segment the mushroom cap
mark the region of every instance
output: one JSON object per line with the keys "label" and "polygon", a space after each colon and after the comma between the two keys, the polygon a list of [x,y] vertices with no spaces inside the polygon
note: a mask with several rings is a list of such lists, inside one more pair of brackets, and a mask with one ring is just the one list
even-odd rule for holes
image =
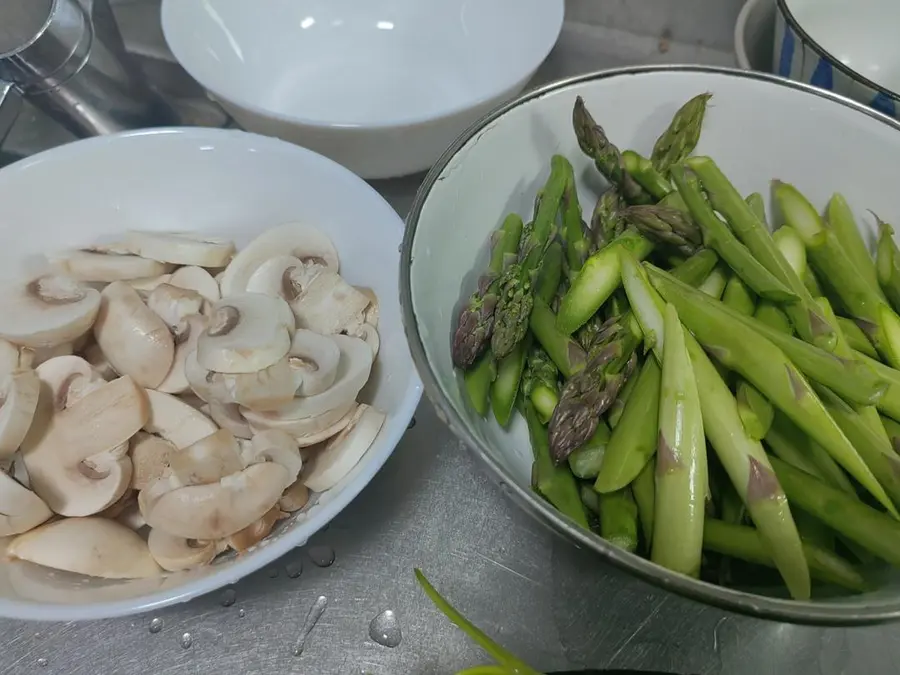
{"label": "mushroom cap", "polygon": [[361,324],[353,330],[353,336],[358,337],[366,342],[371,348],[373,353],[373,357],[376,357],[380,349],[380,337],[375,325],[368,323]]}
{"label": "mushroom cap", "polygon": [[147,306],[160,317],[172,331],[188,316],[201,314],[206,299],[195,291],[181,288],[167,283],[159,285],[150,292],[147,298]]}
{"label": "mushroom cap", "polygon": [[344,427],[339,425],[347,415],[356,409],[357,405],[354,399],[345,404],[314,417],[295,419],[279,417],[278,413],[266,412],[256,412],[241,408],[241,413],[252,429],[257,433],[270,429],[282,430],[295,438],[309,438],[320,437],[314,444],[331,436],[319,436],[324,433],[336,433]]}
{"label": "mushroom cap", "polygon": [[284,512],[276,505],[271,508],[264,516],[247,527],[228,537],[227,542],[229,547],[238,552],[245,552],[261,541],[270,534],[275,525],[278,521],[288,517],[288,514]]}
{"label": "mushroom cap", "polygon": [[305,262],[291,255],[278,255],[265,261],[255,270],[246,283],[246,292],[266,294],[275,297],[280,297],[289,303],[295,298],[300,291],[300,284],[295,280],[304,277]]}
{"label": "mushroom cap", "polygon": [[0,472],[0,536],[9,536],[23,533],[36,527],[47,520],[52,516],[52,512],[42,499],[5,473]]}
{"label": "mushroom cap", "polygon": [[178,451],[174,445],[160,437],[142,431],[136,433],[132,438],[130,444],[130,452],[133,469],[131,487],[136,490],[142,490],[166,473],[169,463],[169,458]]}
{"label": "mushroom cap", "polygon": [[166,492],[151,502],[143,512],[148,525],[187,539],[212,540],[223,539],[247,527],[259,519],[277,503],[283,491],[291,482],[288,471],[279,464],[271,462],[252,465],[213,484],[182,487]]}
{"label": "mushroom cap", "polygon": [[302,379],[297,390],[298,394],[302,396],[311,396],[322,393],[333,385],[336,379],[341,356],[340,348],[330,336],[323,335],[306,329],[298,329],[294,335],[289,356],[290,362]]}
{"label": "mushroom cap", "polygon": [[370,304],[366,309],[363,316],[365,322],[376,327],[378,326],[380,315],[380,303],[377,295],[372,288],[360,286],[354,287],[369,299]]}
{"label": "mushroom cap", "polygon": [[235,437],[226,429],[219,429],[214,433],[198,441],[187,447],[169,455],[169,466],[172,484],[180,486],[203,485],[216,483],[227,476],[240,472],[244,467],[239,446]]}
{"label": "mushroom cap", "polygon": [[36,348],[25,348],[29,353],[29,359],[28,367],[35,368],[48,360],[59,356],[72,355],[75,351],[75,343],[71,342],[67,342],[54,347]]}
{"label": "mushroom cap", "polygon": [[116,521],[104,518],[94,517],[90,518],[68,518],[45,524],[14,539],[7,548],[7,556],[52,568],[97,577],[112,579],[142,578],[158,575],[161,570],[153,559],[146,543],[134,532]]}
{"label": "mushroom cap", "polygon": [[211,541],[204,542],[177,537],[157,528],[151,528],[147,542],[150,553],[157,563],[165,570],[175,572],[203,566],[211,562],[217,554],[217,547],[215,542]]}
{"label": "mushroom cap", "polygon": [[150,414],[149,419],[145,425],[144,430],[162,437],[178,449],[182,449],[211,434],[215,433],[218,429],[217,425],[205,415],[175,396],[149,389],[146,393],[150,408]]}
{"label": "mushroom cap", "polygon": [[244,444],[241,450],[241,458],[244,465],[248,466],[252,464],[269,461],[281,464],[289,473],[292,480],[296,479],[303,467],[303,463],[298,444],[296,440],[284,431],[276,430],[265,430],[253,436],[249,444]]}
{"label": "mushroom cap", "polygon": [[63,343],[71,342],[89,330],[99,312],[100,294],[95,290],[67,277],[47,274],[0,289],[0,336],[18,345],[35,348],[56,346]]}
{"label": "mushroom cap", "polygon": [[213,306],[208,329],[201,334],[197,347],[197,362],[207,370],[222,373],[252,373],[268,368],[287,355],[291,345],[291,336],[294,330],[293,315],[283,299],[258,294],[244,294],[224,298]]}
{"label": "mushroom cap", "polygon": [[196,347],[201,334],[206,328],[208,324],[208,318],[200,314],[191,314],[183,318],[174,331],[175,355],[173,363],[168,374],[156,389],[165,393],[179,394],[189,391],[191,387],[187,375],[187,368],[186,363],[189,355],[196,352]]}
{"label": "mushroom cap", "polygon": [[234,243],[228,240],[205,237],[196,233],[180,232],[158,232],[130,231],[126,234],[125,245],[133,254],[163,262],[204,267],[221,267],[227,265],[235,251]]}
{"label": "mushroom cap", "polygon": [[317,262],[336,272],[339,272],[339,258],[332,242],[324,233],[311,225],[299,223],[287,223],[269,229],[241,250],[228,265],[220,280],[221,293],[223,297],[246,292],[248,288],[247,284],[254,272],[266,261],[277,256],[289,255],[304,262]]}
{"label": "mushroom cap", "polygon": [[84,396],[89,391],[95,389],[97,384],[105,381],[91,364],[82,358],[74,355],[65,355],[52,358],[38,365],[35,372],[41,383],[47,390],[51,396],[54,410],[60,411]]}
{"label": "mushroom cap", "polygon": [[304,274],[293,281],[300,288],[289,304],[295,316],[297,328],[305,328],[324,334],[333,334],[351,330],[363,322],[366,309],[371,303],[365,295],[349,284],[338,273],[322,268],[306,268]]}
{"label": "mushroom cap", "polygon": [[127,280],[126,283],[140,293],[146,293],[148,294],[157,287],[162,284],[171,282],[172,274],[163,274],[161,275],[153,276]]}
{"label": "mushroom cap", "polygon": [[57,272],[83,282],[109,282],[159,276],[169,272],[167,264],[137,256],[82,250],[65,250],[48,257]]}
{"label": "mushroom cap", "polygon": [[221,297],[221,295],[218,283],[215,279],[206,269],[196,266],[185,266],[175,271],[172,275],[168,283],[174,286],[195,291],[210,303],[216,303]]}
{"label": "mushroom cap", "polygon": [[303,479],[308,488],[316,492],[322,492],[333,487],[353,469],[375,440],[385,420],[385,415],[372,407],[364,404],[357,409],[357,419],[340,433],[329,440],[324,447],[312,456],[304,473]]}
{"label": "mushroom cap", "polygon": [[210,417],[221,427],[230,431],[236,438],[243,439],[250,439],[253,435],[253,431],[247,421],[241,413],[240,408],[237,404],[223,404],[212,401],[209,405]]}
{"label": "mushroom cap", "polygon": [[41,385],[37,375],[34,370],[18,370],[0,378],[0,458],[11,457],[19,448],[32,424],[39,398]]}
{"label": "mushroom cap", "polygon": [[124,282],[118,281],[108,285],[102,292],[100,309],[94,324],[94,336],[104,355],[117,372],[133,377],[140,385],[153,388],[159,386],[168,373],[174,360],[175,347],[172,334],[163,320],[145,304],[136,291]]}

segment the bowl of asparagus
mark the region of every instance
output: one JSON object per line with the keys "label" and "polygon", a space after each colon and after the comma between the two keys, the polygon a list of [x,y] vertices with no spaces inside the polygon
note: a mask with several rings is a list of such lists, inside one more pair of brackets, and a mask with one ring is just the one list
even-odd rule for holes
{"label": "bowl of asparagus", "polygon": [[632,68],[591,74],[552,84],[497,109],[457,140],[430,172],[414,202],[402,250],[401,293],[407,337],[429,397],[452,430],[474,451],[515,502],[554,530],[637,577],[706,603],[761,617],[802,623],[852,625],[900,618],[900,255],[890,223],[900,218],[900,193],[894,185],[894,161],[900,153],[900,126],[893,120],[842,97],[767,75],[726,69],[681,66]]}

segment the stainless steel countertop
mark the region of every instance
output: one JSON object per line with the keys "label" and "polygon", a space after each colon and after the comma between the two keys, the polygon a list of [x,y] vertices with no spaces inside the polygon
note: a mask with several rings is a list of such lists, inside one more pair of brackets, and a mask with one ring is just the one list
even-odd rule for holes
{"label": "stainless steel countertop", "polygon": [[[555,537],[513,506],[437,419],[429,403],[422,402],[415,424],[374,482],[311,545],[327,545],[335,551],[334,565],[317,568],[303,549],[232,587],[234,604],[227,606],[227,590],[149,615],[90,623],[46,624],[0,621],[0,673],[118,674],[269,673],[407,675],[445,675],[488,659],[432,607],[413,579],[412,569],[417,566],[477,624],[536,667],[547,670],[582,667],[644,668],[696,674],[755,675],[761,673],[879,675],[900,670],[900,626],[875,627],[845,630],[798,627],[743,618],[669,595],[602,565],[596,558]],[[694,62],[732,64],[732,55],[701,46],[637,36],[626,31],[569,23],[556,50],[541,70],[535,83],[599,68],[646,62]],[[368,639],[369,621],[386,608],[396,612],[404,634],[400,646],[391,650]],[[375,184],[398,211],[405,215],[422,176]],[[328,599],[327,609],[297,658],[292,649],[310,606],[320,594]],[[299,561],[304,566],[300,577],[289,576]],[[149,632],[154,618],[163,623],[160,632]],[[193,637],[190,648],[181,646],[185,632]]]}

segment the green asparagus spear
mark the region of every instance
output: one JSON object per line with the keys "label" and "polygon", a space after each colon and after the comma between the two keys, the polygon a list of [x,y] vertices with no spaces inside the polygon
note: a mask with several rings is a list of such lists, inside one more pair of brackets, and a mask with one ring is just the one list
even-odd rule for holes
{"label": "green asparagus spear", "polygon": [[776,305],[768,301],[760,301],[757,306],[753,317],[759,322],[777,331],[789,336],[793,334],[793,328],[787,315]]}
{"label": "green asparagus spear", "polygon": [[813,297],[824,297],[825,294],[815,274],[810,266],[807,266],[805,274],[802,279],[805,286]]}
{"label": "green asparagus spear", "polygon": [[630,377],[623,386],[618,396],[607,412],[607,418],[610,428],[613,429],[618,425],[628,401],[638,381],[639,377]]}
{"label": "green asparagus spear", "polygon": [[590,257],[574,280],[568,291],[561,301],[557,321],[558,328],[565,333],[572,334],[593,316],[619,286],[621,281],[619,257],[619,249],[629,250],[635,257],[642,259],[650,253],[653,247],[652,243],[636,232],[627,230],[609,245]]}
{"label": "green asparagus spear", "polygon": [[566,258],[570,275],[576,274],[581,268],[589,253],[589,243],[585,233],[581,207],[578,200],[575,173],[569,162],[566,168],[567,177],[561,201],[561,210],[563,226],[562,233],[566,248]]}
{"label": "green asparagus spear", "polygon": [[841,247],[860,276],[874,289],[879,292],[879,281],[875,263],[871,256],[859,230],[851,209],[842,195],[835,193],[827,204],[824,221],[826,225],[835,235]]}
{"label": "green asparagus spear", "polygon": [[622,214],[625,204],[615,187],[609,187],[599,198],[592,213],[591,222],[591,229],[593,240],[592,253],[603,248],[616,238],[621,235],[625,228],[625,222]]}
{"label": "green asparagus spear", "polygon": [[719,259],[716,253],[710,249],[703,249],[672,269],[671,273],[682,282],[694,287],[700,286],[708,277],[718,262]]}
{"label": "green asparagus spear", "polygon": [[895,452],[900,453],[900,423],[888,417],[883,416],[881,419]]}
{"label": "green asparagus spear", "polygon": [[692,157],[685,162],[698,175],[713,208],[724,216],[733,231],[762,265],[795,294],[799,301],[784,307],[799,335],[804,339],[830,352],[835,341],[833,327],[829,326],[819,311],[804,284],[784,258],[775,243],[764,222],[760,221],[727,178],[709,157]]}
{"label": "green asparagus spear", "polygon": [[601,468],[611,435],[610,428],[604,421],[600,420],[595,431],[588,441],[573,451],[568,458],[569,468],[576,477],[585,480],[592,480],[596,478]]}
{"label": "green asparagus spear", "polygon": [[734,310],[747,316],[752,316],[755,310],[756,300],[753,293],[737,275],[732,275],[728,280],[722,296],[722,301]]}
{"label": "green asparagus spear", "polygon": [[542,191],[533,224],[523,235],[520,249],[519,260],[508,268],[502,277],[499,297],[495,311],[494,328],[491,345],[496,358],[501,359],[511,353],[514,347],[523,340],[528,328],[528,322],[533,304],[533,288],[534,280],[549,244],[553,241],[556,229],[556,220],[571,167],[567,159],[559,155],[553,155],[550,176]]}
{"label": "green asparagus spear", "polygon": [[497,373],[496,365],[492,353],[489,349],[476,360],[475,365],[469,370],[464,373],[464,380],[469,399],[478,414],[484,417],[488,411],[489,395],[491,386]]}
{"label": "green asparagus spear", "polygon": [[802,280],[807,274],[807,258],[805,245],[797,232],[789,225],[784,225],[777,230],[772,235],[776,245],[786,261]]}
{"label": "green asparagus spear", "polygon": [[636,502],[641,529],[648,554],[652,548],[652,537],[654,525],[655,499],[655,477],[656,469],[655,462],[652,458],[641,471],[631,485],[633,496]]}
{"label": "green asparagus spear", "polygon": [[851,495],[855,495],[855,490],[846,475],[828,454],[814,441],[802,431],[782,413],[776,413],[771,427],[765,439],[766,445],[782,460]]}
{"label": "green asparagus spear", "polygon": [[615,426],[609,441],[594,487],[597,492],[606,493],[620,490],[632,482],[656,452],[658,440],[658,416],[660,395],[661,371],[655,359],[651,358],[645,361],[638,375],[630,379],[636,385],[625,406],[620,423]]}
{"label": "green asparagus spear", "polygon": [[[809,598],[809,574],[796,528],[786,499],[772,471],[766,454],[761,445],[746,436],[732,395],[713,364],[693,337],[687,332],[685,339],[697,384],[705,433],[736,490],[744,502],[753,521],[763,537],[788,588],[795,598]],[[653,350],[658,359],[662,356],[663,324],[663,301],[650,283],[644,268],[632,258],[622,256],[623,282],[630,304],[646,335],[654,335]]]}
{"label": "green asparagus spear", "polygon": [[534,456],[534,461],[532,479],[534,488],[558,510],[584,528],[589,529],[587,518],[580,496],[577,482],[567,466],[557,466],[551,458],[547,429],[541,423],[536,411],[530,401],[525,400],[525,415]]}
{"label": "green asparagus spear", "polygon": [[703,242],[698,229],[691,220],[691,216],[679,209],[660,205],[639,205],[628,207],[624,212],[624,216],[627,222],[632,225],[649,240],[670,248],[685,256],[691,256],[698,252],[702,247]]}
{"label": "green asparagus spear", "polygon": [[509,424],[518,394],[530,344],[530,339],[516,345],[511,353],[497,362],[497,373],[490,390],[491,406],[496,420],[503,428]]}
{"label": "green asparagus spear", "polygon": [[[887,384],[883,393],[875,402],[876,407],[883,413],[895,419],[900,419],[900,371],[884,364],[857,351],[854,355],[858,361],[869,368],[879,378]],[[835,386],[822,382],[847,400],[855,403],[859,402],[837,390]]]}
{"label": "green asparagus spear", "polygon": [[638,514],[637,507],[630,489],[626,488],[616,492],[605,494],[598,494],[600,514],[600,524],[601,536],[612,544],[626,551],[636,552],[638,543]]}
{"label": "green asparagus spear", "polygon": [[721,298],[724,292],[729,276],[728,267],[720,263],[712,271],[702,283],[698,285],[697,289],[702,292],[717,300]]}
{"label": "green asparagus spear", "polygon": [[664,344],[659,404],[659,435],[656,466],[656,507],[651,559],[660,565],[689,576],[699,576],[701,558],[707,474],[706,447],[697,386],[685,344],[684,330],[674,307],[667,304],[664,314]]}
{"label": "green asparagus spear", "polygon": [[860,545],[872,553],[895,566],[900,566],[900,522],[852,497],[773,457],[771,463],[791,503],[814,516],[848,539]]}
{"label": "green asparagus spear", "polygon": [[540,298],[535,297],[529,322],[532,333],[565,377],[571,377],[583,369],[586,363],[586,354],[577,341],[557,328],[557,317],[547,303]]}
{"label": "green asparagus spear", "polygon": [[653,167],[663,175],[673,165],[680,163],[692,153],[699,140],[707,105],[713,94],[705,93],[692,98],[679,109],[674,116],[669,126],[657,140],[654,146],[651,157]]}
{"label": "green asparagus spear", "polygon": [[878,354],[874,347],[857,323],[844,317],[837,317],[837,325],[850,347],[855,351],[860,352],[872,358],[878,358]]}
{"label": "green asparagus spear", "polygon": [[879,230],[876,262],[877,268],[877,288],[881,288],[890,303],[895,310],[900,311],[900,271],[900,250],[894,240],[894,232],[892,227],[879,219],[876,214]]}
{"label": "green asparagus spear", "polygon": [[622,153],[623,160],[627,172],[657,201],[662,199],[672,192],[672,186],[664,176],[656,170],[650,161],[632,150],[627,150]]}
{"label": "green asparagus spear", "polygon": [[893,504],[850,442],[828,413],[813,389],[797,368],[775,344],[741,323],[729,320],[728,314],[721,311],[715,302],[684,285],[657,268],[648,265],[648,271],[652,282],[662,296],[679,310],[682,321],[693,333],[696,338],[728,368],[739,373],[815,440],[894,515],[900,518]]}
{"label": "green asparagus spear", "polygon": [[[703,543],[705,549],[760,565],[774,566],[773,560],[761,538],[754,528],[707,518],[705,523]],[[861,573],[848,562],[834,553],[810,542],[805,542],[801,545],[809,567],[811,576],[816,579],[862,593],[870,588]]]}
{"label": "green asparagus spear", "polygon": [[748,247],[741,243],[715,213],[698,188],[689,179],[683,166],[673,166],[671,170],[672,179],[691,214],[693,220],[702,232],[702,240],[705,246],[714,249],[737,275],[762,298],[781,303],[795,301],[798,297],[786,284],[781,281],[755,258]]}
{"label": "green asparagus spear", "polygon": [[547,424],[558,402],[559,397],[558,370],[545,351],[540,346],[532,346],[527,356],[522,386],[524,395],[530,399],[542,424]]}
{"label": "green asparagus spear", "polygon": [[593,160],[598,170],[618,191],[629,204],[646,204],[654,201],[651,195],[639,185],[626,170],[621,153],[617,147],[610,142],[601,126],[597,123],[588,111],[582,98],[578,96],[573,109],[573,126],[580,148],[584,154]]}
{"label": "green asparagus spear", "polygon": [[748,206],[757,219],[764,225],[767,225],[767,219],[764,200],[762,196],[758,192],[754,192],[747,197],[745,201]]}
{"label": "green asparagus spear", "polygon": [[900,318],[856,270],[845,254],[834,232],[825,228],[817,211],[794,186],[775,180],[773,192],[786,221],[796,229],[804,243],[813,266],[819,271],[847,309],[852,313],[863,329],[870,337],[875,347],[892,366],[900,368]]}
{"label": "green asparagus spear", "polygon": [[760,441],[765,437],[772,423],[774,412],[772,405],[757,389],[741,377],[738,382],[736,389],[736,398],[739,414],[747,433],[753,440]]}
{"label": "green asparagus spear", "polygon": [[490,343],[495,323],[495,313],[503,272],[510,267],[516,256],[523,228],[522,218],[515,214],[509,214],[498,230],[493,233],[491,240],[491,257],[487,271],[478,281],[478,288],[472,295],[460,314],[452,343],[451,355],[454,365],[463,369],[471,368]]}

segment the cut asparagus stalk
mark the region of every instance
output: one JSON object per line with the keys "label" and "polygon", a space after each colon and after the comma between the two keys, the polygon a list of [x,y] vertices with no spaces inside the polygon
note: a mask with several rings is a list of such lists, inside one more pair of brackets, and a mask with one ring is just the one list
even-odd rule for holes
{"label": "cut asparagus stalk", "polygon": [[708,277],[715,267],[719,260],[718,256],[712,249],[703,249],[675,267],[671,271],[674,276],[684,283],[691,286],[696,287],[700,286]]}
{"label": "cut asparagus stalk", "polygon": [[690,215],[680,209],[658,204],[633,206],[626,208],[623,214],[627,222],[632,225],[648,239],[659,245],[669,248],[684,256],[691,256],[698,252],[702,247],[703,242],[698,229],[691,221]]}
{"label": "cut asparagus stalk", "polygon": [[631,150],[625,150],[622,155],[626,171],[657,201],[661,200],[672,192],[672,187],[668,180],[654,167],[650,160]]}
{"label": "cut asparagus stalk", "polygon": [[655,499],[655,475],[656,469],[655,462],[652,458],[645,466],[631,485],[632,491],[637,507],[639,519],[648,555],[652,547],[652,537],[654,525]]}
{"label": "cut asparagus stalk", "polygon": [[612,544],[626,551],[636,552],[638,544],[638,513],[636,504],[629,487],[613,493],[598,494],[601,536]]}
{"label": "cut asparagus stalk", "polygon": [[573,376],[584,368],[586,363],[586,354],[577,341],[557,328],[557,317],[547,303],[543,299],[535,297],[529,323],[529,325],[534,336],[553,361],[564,377],[569,378]]}
{"label": "cut asparagus stalk", "polygon": [[766,436],[772,423],[774,412],[772,405],[759,391],[744,379],[739,379],[736,389],[736,399],[739,413],[746,432],[753,440],[760,441]]}
{"label": "cut asparagus stalk", "polygon": [[566,258],[570,275],[576,274],[581,268],[589,253],[589,243],[585,233],[581,207],[578,200],[575,175],[571,164],[566,162],[565,170],[567,175],[561,201],[561,210],[563,226],[562,233],[566,249]]}
{"label": "cut asparagus stalk", "polygon": [[734,310],[747,316],[753,316],[755,309],[756,299],[753,293],[737,275],[732,275],[728,280],[722,296],[722,301]]}
{"label": "cut asparagus stalk", "polygon": [[721,298],[724,292],[729,276],[729,272],[727,267],[720,263],[713,270],[701,284],[696,288],[701,292],[717,300]]}
{"label": "cut asparagus stalk", "polygon": [[841,332],[849,345],[854,351],[862,353],[872,358],[878,358],[878,354],[874,347],[857,323],[844,317],[837,317],[837,327]]}
{"label": "cut asparagus stalk", "polygon": [[685,344],[684,330],[674,307],[668,304],[664,313],[664,343],[659,406],[659,431],[656,468],[656,506],[651,559],[658,564],[689,576],[699,576],[702,551],[703,526],[707,480],[706,446],[697,385]]}
{"label": "cut asparagus stalk", "polygon": [[793,328],[787,315],[776,305],[768,301],[761,301],[757,306],[754,317],[757,321],[787,336],[793,335]]}
{"label": "cut asparagus stalk", "polygon": [[816,276],[811,267],[807,265],[806,272],[802,280],[805,286],[809,291],[812,297],[824,297],[825,294]]}
{"label": "cut asparagus stalk", "polygon": [[535,409],[542,424],[547,424],[559,400],[558,370],[544,350],[538,346],[532,346],[527,356],[526,367],[523,377],[523,392],[530,400]]}
{"label": "cut asparagus stalk", "polygon": [[732,230],[762,265],[799,298],[798,302],[786,306],[785,310],[801,338],[829,351],[833,348],[835,338],[833,328],[829,326],[818,310],[811,295],[779,250],[763,221],[759,220],[734,187],[713,161],[707,157],[692,157],[685,162],[698,175],[713,208],[724,216]]}
{"label": "cut asparagus stalk", "polygon": [[622,388],[614,403],[610,407],[607,416],[609,426],[612,430],[617,426],[621,418],[627,403],[634,389],[639,378],[637,377],[630,377]]}
{"label": "cut asparagus stalk", "polygon": [[604,421],[600,420],[594,433],[585,444],[575,449],[568,457],[568,463],[571,471],[578,478],[586,480],[595,480],[601,468],[611,435],[610,428]]}
{"label": "cut asparagus stalk", "polygon": [[615,187],[609,187],[599,198],[592,213],[591,220],[591,230],[593,238],[593,248],[592,253],[603,248],[621,234],[625,228],[625,222],[621,212],[626,206],[619,193]]}
{"label": "cut asparagus stalk", "polygon": [[875,216],[879,226],[879,235],[876,260],[877,269],[876,282],[876,288],[880,288],[894,309],[900,312],[900,270],[900,252],[894,240],[894,232],[892,227]]}
{"label": "cut asparagus stalk", "polygon": [[464,373],[464,382],[469,399],[473,407],[480,416],[485,417],[489,406],[489,397],[491,386],[497,373],[496,365],[492,353],[489,349],[480,356],[473,367]]}
{"label": "cut asparagus stalk", "polygon": [[745,200],[746,203],[755,216],[764,226],[768,226],[768,222],[766,214],[764,199],[760,193],[754,192],[748,196]]}
{"label": "cut asparagus stalk", "polygon": [[881,419],[883,426],[884,426],[895,452],[900,453],[900,423],[888,417],[882,417]]}
{"label": "cut asparagus stalk", "polygon": [[825,213],[825,224],[835,235],[843,251],[859,274],[874,290],[879,291],[879,281],[876,266],[870,254],[848,203],[842,195],[835,193],[828,202]]}
{"label": "cut asparagus stalk", "polygon": [[712,94],[704,93],[690,99],[676,112],[669,126],[655,142],[651,157],[652,165],[658,171],[663,174],[673,165],[680,163],[690,155],[698,143],[707,106]]}
{"label": "cut asparagus stalk", "polygon": [[[900,371],[884,364],[857,351],[853,354],[859,362],[870,368],[872,372],[886,384],[885,390],[875,403],[876,407],[883,413],[895,419],[900,419]],[[827,383],[822,382],[844,398],[853,401],[852,397],[848,397],[837,390],[837,388]]]}
{"label": "cut asparagus stalk", "polygon": [[509,424],[518,394],[530,344],[530,340],[526,340],[515,346],[512,353],[497,362],[497,373],[490,390],[490,398],[492,410],[496,420],[501,426],[505,427]]}

